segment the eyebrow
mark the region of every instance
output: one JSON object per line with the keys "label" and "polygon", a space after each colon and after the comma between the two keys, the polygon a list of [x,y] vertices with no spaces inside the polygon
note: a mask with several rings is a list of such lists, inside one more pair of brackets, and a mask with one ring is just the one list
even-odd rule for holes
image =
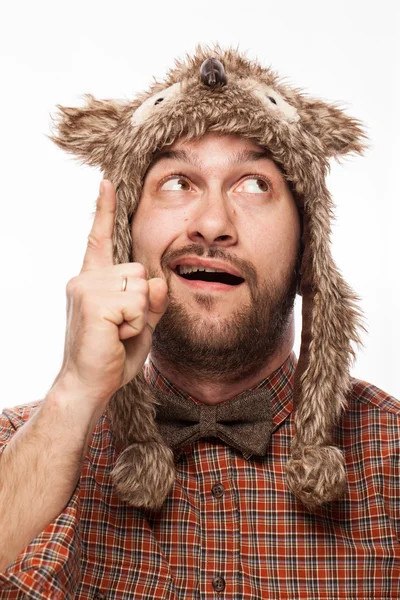
{"label": "eyebrow", "polygon": [[[197,159],[194,153],[183,150],[171,150],[160,152],[154,156],[152,162],[149,167],[148,170],[152,169],[155,165],[164,160],[177,160],[192,165],[199,169],[203,168],[203,163]],[[227,162],[227,166],[230,167],[246,162],[252,162],[271,158],[270,153],[266,150],[259,151],[251,150],[240,150],[242,151],[237,151],[231,154]]]}

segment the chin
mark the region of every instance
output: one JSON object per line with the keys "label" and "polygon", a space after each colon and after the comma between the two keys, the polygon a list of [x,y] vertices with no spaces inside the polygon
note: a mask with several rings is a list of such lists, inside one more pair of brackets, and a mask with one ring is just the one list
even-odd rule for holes
{"label": "chin", "polygon": [[181,372],[186,374],[232,381],[249,376],[261,370],[279,349],[286,338],[293,314],[295,294],[288,294],[287,290],[279,295],[271,296],[271,288],[261,290],[251,301],[236,304],[227,315],[222,315],[218,303],[218,298],[202,294],[189,305],[171,294],[169,306],[156,328],[153,338],[153,350],[162,359],[173,365]]}

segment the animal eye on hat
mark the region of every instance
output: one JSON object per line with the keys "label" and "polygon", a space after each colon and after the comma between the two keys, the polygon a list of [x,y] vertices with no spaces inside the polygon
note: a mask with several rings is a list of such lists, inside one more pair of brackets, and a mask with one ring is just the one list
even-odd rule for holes
{"label": "animal eye on hat", "polygon": [[[309,96],[283,82],[273,70],[247,58],[237,50],[198,45],[192,56],[177,60],[162,81],[154,81],[147,92],[138,94],[131,101],[97,100],[92,95],[86,95],[86,105],[80,108],[60,107],[51,139],[61,148],[76,155],[88,164],[99,167],[117,188],[117,211],[114,235],[114,264],[131,261],[132,241],[129,225],[140,198],[144,176],[156,152],[183,136],[193,140],[209,132],[242,135],[265,147],[277,164],[282,166],[302,217],[302,255],[299,289],[302,299],[302,327],[300,352],[294,380],[294,415],[295,433],[291,446],[291,456],[286,466],[286,482],[293,494],[309,508],[340,498],[346,487],[345,461],[341,450],[331,444],[332,430],[346,406],[346,395],[350,388],[350,368],[355,356],[352,344],[361,344],[362,314],[357,305],[359,299],[344,280],[331,255],[330,242],[333,203],[325,182],[331,158],[339,158],[349,153],[363,154],[367,139],[360,121],[347,115],[337,106]],[[120,497],[135,506],[155,508],[161,505],[171,487],[174,477],[173,455],[162,439],[154,421],[154,402],[141,374],[114,394],[107,410],[118,442],[123,449],[113,472],[113,480]]]}

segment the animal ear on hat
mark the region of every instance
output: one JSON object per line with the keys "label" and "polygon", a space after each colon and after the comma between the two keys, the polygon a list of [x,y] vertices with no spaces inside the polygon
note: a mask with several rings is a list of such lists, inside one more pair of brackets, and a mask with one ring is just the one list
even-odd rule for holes
{"label": "animal ear on hat", "polygon": [[48,137],[60,148],[75,155],[89,165],[104,167],[107,163],[107,148],[117,128],[126,112],[128,104],[121,101],[109,100],[96,100],[91,94],[85,94],[86,104],[82,107],[65,107],[57,104],[58,113],[53,118],[52,135]]}
{"label": "animal ear on hat", "polygon": [[368,147],[367,141],[368,137],[364,131],[362,122],[346,114],[336,105],[327,103],[321,100],[302,97],[301,102],[301,118],[303,127],[315,136],[323,146],[327,157],[338,157],[353,152],[362,155]]}

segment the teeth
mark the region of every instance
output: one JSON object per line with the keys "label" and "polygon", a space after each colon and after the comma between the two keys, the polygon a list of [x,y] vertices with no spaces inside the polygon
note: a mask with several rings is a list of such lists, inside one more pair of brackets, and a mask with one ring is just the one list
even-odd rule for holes
{"label": "teeth", "polygon": [[223,270],[215,269],[199,266],[182,265],[178,265],[177,270],[178,274],[185,274],[199,271],[210,272],[224,272]]}

